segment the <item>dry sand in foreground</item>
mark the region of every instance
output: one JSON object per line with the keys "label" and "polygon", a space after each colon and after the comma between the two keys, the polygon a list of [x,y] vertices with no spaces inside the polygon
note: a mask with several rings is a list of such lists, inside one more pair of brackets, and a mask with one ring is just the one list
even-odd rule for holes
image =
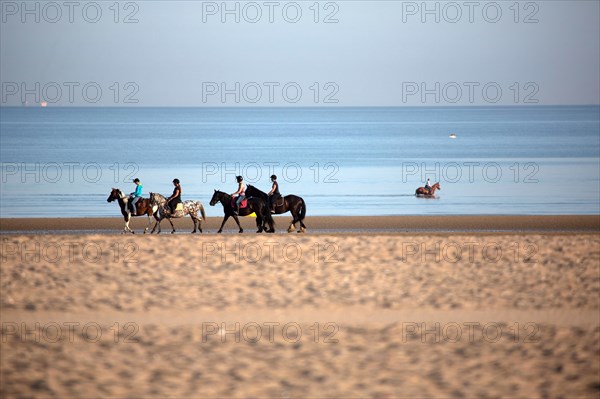
{"label": "dry sand in foreground", "polygon": [[163,236],[119,235],[3,235],[0,274],[0,305],[2,324],[1,397],[357,397],[597,397],[600,393],[600,234],[503,234],[487,235],[434,233],[415,235],[167,235]]}

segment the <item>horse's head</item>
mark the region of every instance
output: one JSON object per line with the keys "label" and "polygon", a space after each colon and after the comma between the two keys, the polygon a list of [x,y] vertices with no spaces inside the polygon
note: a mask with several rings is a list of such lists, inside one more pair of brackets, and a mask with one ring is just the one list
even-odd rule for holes
{"label": "horse's head", "polygon": [[221,198],[223,193],[222,192],[215,189],[214,192],[214,193],[210,201],[210,205],[212,206],[216,205],[216,203],[220,201]]}
{"label": "horse's head", "polygon": [[441,190],[441,187],[439,182],[436,182],[432,187],[432,188],[436,188],[437,190]]}
{"label": "horse's head", "polygon": [[107,202],[112,202],[121,198],[122,198],[122,194],[120,190],[116,188],[112,188],[112,190],[108,198],[107,197]]}
{"label": "horse's head", "polygon": [[149,192],[149,200],[151,205],[162,205],[166,202],[166,198],[160,194],[158,193]]}

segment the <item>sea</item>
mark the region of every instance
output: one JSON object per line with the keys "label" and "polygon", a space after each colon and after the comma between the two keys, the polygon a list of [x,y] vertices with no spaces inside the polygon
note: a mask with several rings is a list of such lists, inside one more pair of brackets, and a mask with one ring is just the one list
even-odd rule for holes
{"label": "sea", "polygon": [[[111,189],[118,188],[127,194],[135,190],[131,179],[140,178],[145,193],[154,192],[171,195],[173,178],[180,178],[184,198],[202,201],[209,217],[222,215],[221,206],[209,207],[215,189],[231,193],[237,189],[235,177],[241,174],[247,183],[266,191],[270,189],[270,175],[277,175],[282,195],[293,194],[304,197],[309,215],[519,215],[600,214],[600,106],[443,107],[269,108],[155,108],[49,107],[0,107],[0,162],[1,166],[0,217],[93,217],[120,216],[118,205],[106,202]],[[441,185],[434,198],[417,198],[414,191],[428,179]]]}

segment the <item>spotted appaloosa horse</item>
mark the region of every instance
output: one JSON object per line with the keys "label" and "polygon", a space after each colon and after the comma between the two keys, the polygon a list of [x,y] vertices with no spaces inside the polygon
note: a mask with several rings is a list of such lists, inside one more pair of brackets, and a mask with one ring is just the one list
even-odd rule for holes
{"label": "spotted appaloosa horse", "polygon": [[128,232],[133,233],[135,232],[128,226],[132,216],[134,217],[148,215],[148,224],[144,231],[146,233],[151,223],[151,216],[157,217],[156,214],[158,207],[154,207],[150,204],[150,200],[146,198],[141,198],[136,202],[137,214],[132,215],[129,208],[129,196],[125,194],[120,190],[116,188],[113,188],[106,202],[112,202],[116,200],[120,206],[121,212],[125,220],[124,233]]}
{"label": "spotted appaloosa horse", "polygon": [[[189,215],[192,219],[194,223],[194,229],[191,233],[196,233],[197,230],[202,233],[201,225],[203,220],[206,221],[205,211],[202,203],[199,201],[188,200],[183,202],[183,210],[177,210],[172,214],[166,198],[160,194],[156,193],[150,193],[150,205],[158,207],[158,216],[155,217],[157,221],[151,232],[153,234],[157,226],[158,226],[157,234],[161,232],[160,222],[166,218],[170,223],[172,227],[172,233],[175,233],[175,229],[171,219],[184,217],[185,215]],[[201,217],[198,214],[200,211]]]}
{"label": "spotted appaloosa horse", "polygon": [[430,197],[435,197],[434,192],[435,194],[436,189],[441,190],[441,187],[438,181],[431,187],[431,192],[430,192],[424,187],[420,187],[416,190],[415,195],[419,196]]}

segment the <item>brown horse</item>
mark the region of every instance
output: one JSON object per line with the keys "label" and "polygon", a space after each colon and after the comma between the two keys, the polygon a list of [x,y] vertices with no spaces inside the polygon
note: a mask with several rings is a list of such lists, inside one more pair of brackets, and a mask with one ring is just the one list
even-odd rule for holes
{"label": "brown horse", "polygon": [[419,196],[430,197],[435,197],[434,192],[435,194],[436,189],[441,190],[441,187],[438,181],[431,187],[431,192],[430,192],[424,187],[420,187],[416,190],[415,195]]}
{"label": "brown horse", "polygon": [[118,201],[121,211],[125,221],[124,232],[128,232],[135,233],[129,226],[129,222],[132,216],[141,216],[148,215],[148,225],[144,230],[144,234],[146,233],[151,224],[150,216],[154,216],[157,221],[158,221],[157,215],[158,207],[150,205],[150,200],[146,198],[141,198],[136,202],[137,214],[132,215],[130,210],[129,203],[130,197],[117,188],[113,188],[106,202]]}

